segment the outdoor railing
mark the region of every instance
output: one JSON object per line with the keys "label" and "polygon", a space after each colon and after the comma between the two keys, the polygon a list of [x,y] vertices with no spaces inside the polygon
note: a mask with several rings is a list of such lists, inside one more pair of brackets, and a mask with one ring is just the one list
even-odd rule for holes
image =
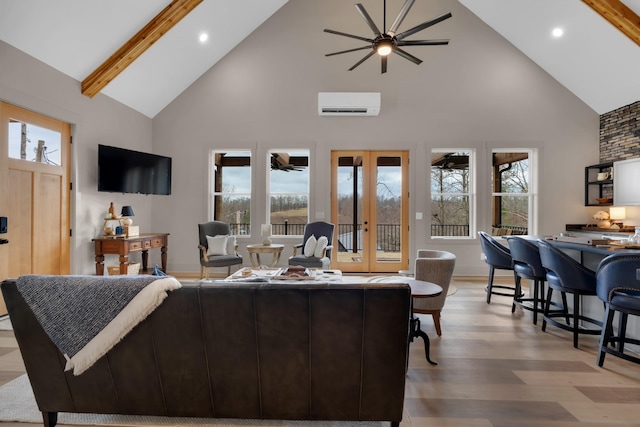
{"label": "outdoor railing", "polygon": [[[399,252],[401,248],[401,229],[400,224],[377,224],[377,237],[376,250],[387,252]],[[342,252],[351,252],[362,248],[362,224],[356,224],[354,233],[354,224],[338,224],[337,230],[338,244],[338,250]],[[431,224],[431,237],[462,237],[469,236],[469,225],[447,225]],[[272,235],[303,235],[306,224],[292,224],[286,223],[272,224]],[[239,235],[246,235],[250,234],[250,223],[230,223],[232,234]],[[510,234],[517,235],[527,234],[528,230],[527,227],[504,225],[500,225],[499,228],[510,230]]]}

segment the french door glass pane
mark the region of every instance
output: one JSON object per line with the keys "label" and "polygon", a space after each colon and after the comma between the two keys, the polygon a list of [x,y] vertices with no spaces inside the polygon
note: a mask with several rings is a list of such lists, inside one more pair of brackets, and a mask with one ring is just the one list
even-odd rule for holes
{"label": "french door glass pane", "polygon": [[59,166],[61,166],[61,133],[31,124],[11,119],[9,122],[9,158],[25,160],[26,161],[44,163]]}
{"label": "french door glass pane", "polygon": [[377,157],[376,163],[376,258],[378,262],[392,261],[397,262],[401,260],[401,222],[402,200],[402,180],[401,157]]}
{"label": "french door glass pane", "polygon": [[338,180],[337,184],[338,198],[338,256],[341,262],[362,262],[362,223],[363,201],[362,197],[363,185],[363,159],[359,156],[349,156],[347,157],[339,157],[338,166]]}

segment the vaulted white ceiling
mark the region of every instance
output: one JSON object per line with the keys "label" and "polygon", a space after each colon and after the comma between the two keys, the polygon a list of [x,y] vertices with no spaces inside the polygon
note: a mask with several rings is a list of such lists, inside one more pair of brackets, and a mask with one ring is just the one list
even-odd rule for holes
{"label": "vaulted white ceiling", "polygon": [[[601,114],[640,100],[640,47],[633,42],[579,0],[458,0],[597,112]],[[289,0],[205,0],[101,91],[105,94],[152,118]],[[0,39],[81,82],[166,6],[171,0],[55,0],[0,0]],[[640,0],[623,0],[626,5],[640,15]],[[562,27],[565,32],[563,38],[555,39],[550,34],[554,27]],[[203,31],[209,34],[208,42],[200,43],[198,38]],[[365,5],[378,0],[359,0]],[[362,19],[355,12],[349,19]]]}

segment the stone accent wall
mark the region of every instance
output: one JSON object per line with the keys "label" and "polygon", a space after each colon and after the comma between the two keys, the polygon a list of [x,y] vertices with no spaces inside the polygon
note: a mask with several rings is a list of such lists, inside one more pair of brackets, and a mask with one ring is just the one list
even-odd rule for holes
{"label": "stone accent wall", "polygon": [[599,143],[600,163],[611,161],[623,160],[640,157],[640,101],[639,101],[604,114],[600,116],[600,130]]}

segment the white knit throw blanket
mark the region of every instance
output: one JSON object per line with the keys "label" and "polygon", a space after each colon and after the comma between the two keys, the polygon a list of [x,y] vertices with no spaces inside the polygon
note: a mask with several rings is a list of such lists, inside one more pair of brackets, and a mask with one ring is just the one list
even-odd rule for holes
{"label": "white knit throw blanket", "polygon": [[73,370],[74,375],[79,375],[90,367],[114,346],[139,323],[157,308],[168,295],[167,291],[180,288],[181,284],[174,277],[134,276],[50,276],[29,275],[18,277],[17,286],[19,291],[36,316],[45,331],[67,359],[65,370]]}

